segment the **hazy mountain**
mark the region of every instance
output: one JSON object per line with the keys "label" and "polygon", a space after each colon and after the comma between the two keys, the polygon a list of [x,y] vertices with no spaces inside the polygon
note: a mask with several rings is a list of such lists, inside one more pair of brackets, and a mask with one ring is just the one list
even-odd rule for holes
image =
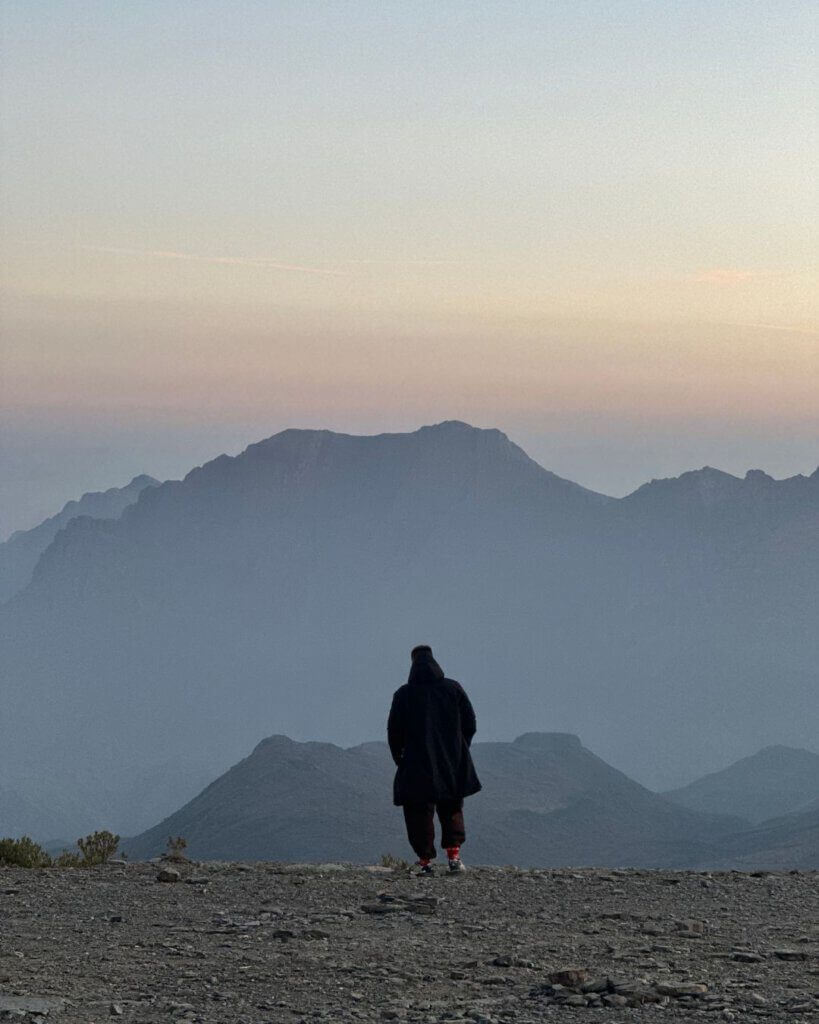
{"label": "hazy mountain", "polygon": [[112,488],[103,492],[88,492],[76,501],[69,501],[60,512],[31,529],[13,533],[4,543],[0,543],[0,602],[6,601],[28,583],[39,557],[51,543],[58,532],[77,516],[88,516],[94,519],[118,518],[125,507],[133,503],[145,488],[158,486],[159,481],[144,474],[134,478],[123,488]]}
{"label": "hazy mountain", "polygon": [[[477,863],[512,863],[534,865],[590,865],[683,866],[713,855],[717,835],[737,830],[738,820],[698,814],[676,806],[640,786],[584,748],[577,737],[563,734],[528,734],[511,743],[475,743],[474,755],[485,789],[467,802],[469,859]],[[148,857],[163,851],[169,834],[185,836],[191,856],[205,859],[346,860],[373,862],[385,851],[412,857],[406,841],[401,811],[391,805],[392,762],[385,744],[372,743],[346,750],[330,744],[298,743],[277,735],[259,744],[251,755],[225,773],[188,804],[149,831],[125,844],[132,857]]]}
{"label": "hazy mountain", "polygon": [[0,770],[25,756],[56,775],[63,764],[82,764],[105,781],[106,792],[127,794],[134,777],[177,758],[183,764],[204,758],[213,777],[271,732],[351,744],[382,733],[391,692],[405,679],[410,646],[430,642],[448,673],[466,684],[478,711],[480,738],[514,735],[532,728],[582,733],[592,747],[647,785],[671,787],[771,742],[808,747],[819,733],[816,674],[819,657],[819,474],[778,482],[755,472],[741,480],[709,469],[649,484],[622,501],[595,494],[542,469],[498,431],[446,423],[407,434],[355,437],[323,431],[286,430],[232,458],[223,455],[179,480],[148,489],[115,520],[72,519],[42,555],[29,585],[0,610],[0,650],[5,688],[0,734]]}
{"label": "hazy mountain", "polygon": [[666,796],[675,802],[694,810],[719,814],[735,814],[756,823],[802,809],[812,802],[819,801],[819,755],[810,751],[782,746],[770,746],[719,771],[699,779],[685,787],[667,792]]}
{"label": "hazy mountain", "polygon": [[812,808],[772,819],[722,840],[723,853],[712,866],[716,868],[751,870],[759,869],[816,871],[819,867],[819,807],[814,804]]}
{"label": "hazy mountain", "polygon": [[148,826],[178,808],[180,800],[190,798],[213,778],[213,773],[200,763],[182,763],[175,761],[142,771],[136,770],[124,776],[116,774],[110,779],[91,762],[86,766],[74,758],[46,766],[29,759],[4,767],[0,792],[0,837],[27,834],[41,842],[66,837],[76,838],[104,827],[125,836]]}
{"label": "hazy mountain", "polygon": [[19,837],[25,835],[39,839],[59,834],[63,831],[70,835],[73,830],[73,818],[70,812],[65,814],[60,807],[50,803],[44,806],[4,784],[0,789],[0,837]]}

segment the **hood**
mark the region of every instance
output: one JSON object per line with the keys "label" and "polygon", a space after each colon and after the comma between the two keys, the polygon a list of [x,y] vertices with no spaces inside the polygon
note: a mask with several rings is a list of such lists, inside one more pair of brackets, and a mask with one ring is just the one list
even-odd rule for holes
{"label": "hood", "polygon": [[430,651],[420,651],[413,659],[408,679],[409,684],[423,684],[436,682],[444,678],[444,673]]}

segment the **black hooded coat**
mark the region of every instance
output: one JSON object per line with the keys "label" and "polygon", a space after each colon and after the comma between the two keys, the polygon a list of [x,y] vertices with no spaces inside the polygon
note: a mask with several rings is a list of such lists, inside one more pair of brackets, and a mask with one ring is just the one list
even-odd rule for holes
{"label": "black hooded coat", "polygon": [[394,695],[388,721],[388,740],[391,753],[397,767],[394,785],[394,801],[396,805],[460,800],[479,791],[481,787],[469,749],[476,730],[476,717],[469,698],[459,683],[446,677],[430,652],[423,651],[414,657],[408,680]]}

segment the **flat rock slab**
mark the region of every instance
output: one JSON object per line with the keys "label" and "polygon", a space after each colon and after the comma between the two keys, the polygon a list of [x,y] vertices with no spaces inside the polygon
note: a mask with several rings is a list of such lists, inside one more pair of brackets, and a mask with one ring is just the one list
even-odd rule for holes
{"label": "flat rock slab", "polygon": [[23,1011],[34,1014],[48,1014],[62,1010],[65,1005],[64,1000],[56,998],[25,996],[16,996],[0,995],[0,1011]]}

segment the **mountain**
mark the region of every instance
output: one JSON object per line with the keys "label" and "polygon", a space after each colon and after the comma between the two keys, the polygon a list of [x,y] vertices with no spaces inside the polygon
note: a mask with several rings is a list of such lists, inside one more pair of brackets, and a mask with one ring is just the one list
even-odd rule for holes
{"label": "mountain", "polygon": [[431,642],[446,671],[465,684],[477,708],[481,740],[542,729],[582,734],[591,747],[651,788],[667,788],[769,743],[810,746],[819,732],[816,675],[819,653],[819,473],[778,482],[754,473],[742,480],[707,469],[649,484],[621,501],[595,494],[540,467],[502,433],[450,422],[408,433],[358,437],[317,430],[289,430],[193,470],[184,479],[145,489],[118,519],[73,518],[42,554],[29,584],[0,609],[0,656],[5,683],[0,735],[0,773],[27,759],[52,776],[81,763],[124,808],[134,779],[169,762],[200,763],[215,778],[264,736],[277,733],[350,745],[382,734],[391,693],[405,678],[410,647]]}
{"label": "mountain", "polygon": [[723,852],[711,866],[717,869],[762,870],[793,870],[816,871],[819,867],[819,806],[814,802],[812,806],[802,811],[774,818],[722,840],[721,844]]}
{"label": "mountain", "polygon": [[70,813],[66,814],[63,809],[52,804],[40,805],[35,800],[21,794],[16,790],[4,785],[0,787],[0,838],[28,835],[39,839],[59,834],[63,831],[70,835],[73,830],[73,819]]}
{"label": "mountain", "polygon": [[159,481],[144,474],[133,478],[124,488],[112,488],[103,492],[88,492],[76,501],[69,501],[60,512],[27,531],[16,531],[4,543],[0,543],[0,603],[7,600],[26,586],[30,580],[38,559],[59,532],[75,517],[86,516],[96,519],[117,519],[123,510],[134,502],[145,488],[158,486]]}
{"label": "mountain", "polygon": [[[738,819],[699,814],[676,806],[640,786],[584,748],[577,737],[564,734],[527,734],[510,743],[478,743],[472,749],[485,789],[467,802],[469,858],[476,863],[512,863],[530,865],[684,866],[714,855],[716,836],[737,831]],[[184,835],[191,856],[206,859],[293,860],[299,861],[348,860],[372,863],[385,851],[409,856],[401,812],[391,804],[393,766],[385,743],[370,743],[346,750],[331,744],[294,742],[280,735],[262,741],[254,751],[177,812],[124,846],[132,857],[145,858],[163,852],[168,836]]]}
{"label": "mountain", "polygon": [[713,814],[735,814],[756,823],[806,808],[811,801],[819,801],[819,753],[779,745],[767,747],[752,756],[744,758],[724,769],[701,778],[684,787],[664,793],[667,798],[690,809]]}
{"label": "mountain", "polygon": [[125,836],[140,828],[146,828],[178,807],[180,800],[194,796],[214,775],[200,763],[173,761],[141,772],[137,770],[109,779],[99,773],[93,765],[86,766],[73,759],[60,761],[58,770],[29,758],[4,767],[0,789],[0,837],[26,834],[40,842],[47,842],[56,838],[77,837],[104,827]]}

